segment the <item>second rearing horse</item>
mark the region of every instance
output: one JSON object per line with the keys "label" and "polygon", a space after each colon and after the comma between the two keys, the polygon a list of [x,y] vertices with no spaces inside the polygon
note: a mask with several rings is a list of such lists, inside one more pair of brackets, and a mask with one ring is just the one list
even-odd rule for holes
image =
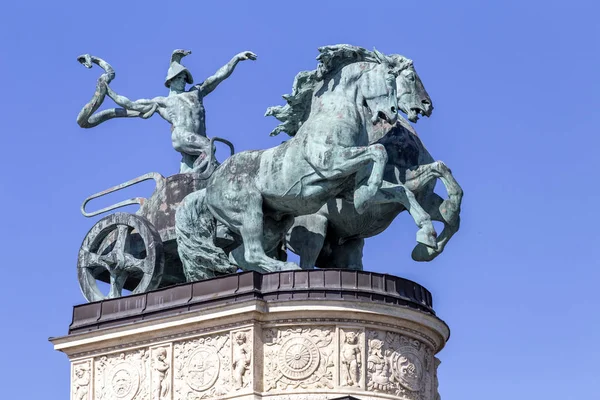
{"label": "second rearing horse", "polygon": [[[418,243],[412,254],[414,261],[429,261],[441,254],[449,240],[459,229],[459,216],[463,193],[460,186],[444,163],[433,158],[409,123],[401,117],[394,126],[379,124],[368,127],[369,143],[383,144],[389,154],[384,176],[384,181],[378,195],[364,212],[358,212],[352,202],[342,198],[331,199],[315,214],[297,217],[286,238],[287,248],[300,256],[300,264],[303,269],[312,269],[315,265],[320,268],[363,269],[362,252],[365,238],[375,236],[387,228],[399,213],[408,210],[419,228],[417,235]],[[397,61],[407,65],[397,77],[398,97],[398,106],[412,122],[417,122],[419,114],[429,117],[433,109],[431,101],[411,61],[400,55],[392,55]],[[275,115],[282,123],[274,131],[294,132],[289,112],[272,112],[268,115]],[[443,182],[448,194],[448,199],[443,199],[433,191],[438,178]],[[436,236],[431,220],[440,221],[445,225],[440,235]],[[392,196],[404,195],[404,201],[391,201]],[[302,98],[297,102],[292,102],[294,108],[301,108]],[[274,107],[278,111],[284,111],[285,107]],[[297,92],[288,97],[297,97]]]}
{"label": "second rearing horse", "polygon": [[[347,189],[349,181],[353,182],[350,196],[358,213],[367,208],[380,189],[388,156],[383,145],[369,143],[368,127],[382,120],[391,125],[397,121],[396,77],[406,66],[395,58],[353,46],[340,45],[321,48],[317,70],[300,74],[295,83],[296,88],[313,99],[294,137],[278,146],[267,150],[241,152],[227,159],[215,172],[209,180],[206,188],[187,196],[178,209],[176,223],[179,252],[187,279],[192,280],[205,278],[207,269],[219,273],[233,272],[238,268],[265,272],[300,268],[297,264],[274,259],[266,255],[281,242],[297,216],[315,213],[328,201]],[[239,237],[242,244],[228,253],[215,245],[214,239],[217,221],[225,226],[234,237]],[[355,179],[356,173],[368,167],[365,179]]]}

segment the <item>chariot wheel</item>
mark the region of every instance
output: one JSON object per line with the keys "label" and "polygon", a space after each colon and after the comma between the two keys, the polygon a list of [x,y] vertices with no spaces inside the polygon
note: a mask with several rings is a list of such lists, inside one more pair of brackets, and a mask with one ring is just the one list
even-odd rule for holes
{"label": "chariot wheel", "polygon": [[[164,267],[164,258],[163,245],[159,234],[153,226],[144,218],[134,214],[124,213],[115,213],[104,218],[97,222],[87,234],[79,251],[77,269],[81,291],[89,302],[122,296],[123,289],[130,290],[132,294],[142,293],[157,288],[161,280]],[[98,280],[109,283],[110,287],[108,295],[103,294],[97,285]]]}

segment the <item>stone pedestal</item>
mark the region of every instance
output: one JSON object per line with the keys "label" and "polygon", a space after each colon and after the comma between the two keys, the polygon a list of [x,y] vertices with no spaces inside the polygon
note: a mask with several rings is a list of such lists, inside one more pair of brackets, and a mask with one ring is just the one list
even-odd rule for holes
{"label": "stone pedestal", "polygon": [[392,399],[437,400],[436,368],[439,362],[435,357],[449,338],[449,328],[433,312],[430,293],[416,283],[392,276],[358,271],[316,270],[262,274],[248,272],[75,307],[68,336],[51,339],[55,349],[66,353],[71,362],[71,400],[170,400],[223,399],[324,400],[351,396],[360,399]]}

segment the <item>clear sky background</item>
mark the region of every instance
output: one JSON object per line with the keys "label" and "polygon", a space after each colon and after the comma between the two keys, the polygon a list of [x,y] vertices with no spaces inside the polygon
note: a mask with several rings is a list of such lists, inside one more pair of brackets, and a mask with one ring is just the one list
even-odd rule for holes
{"label": "clear sky background", "polygon": [[[440,389],[443,400],[556,399],[599,399],[600,322],[598,289],[600,274],[599,195],[600,51],[599,7],[595,1],[348,1],[102,1],[20,1],[3,2],[0,12],[0,76],[2,80],[0,130],[1,287],[0,291],[1,399],[62,400],[69,397],[69,363],[66,356],[53,350],[47,337],[66,335],[73,305],[83,302],[76,276],[76,256],[83,237],[95,221],[81,216],[79,206],[86,196],[151,171],[168,176],[178,171],[179,156],[171,147],[168,123],[155,116],[151,119],[114,120],[87,131],[74,122],[80,109],[92,96],[100,68],[84,69],[75,58],[88,52],[108,60],[117,72],[111,87],[134,100],[168,94],[163,84],[173,48],[191,49],[193,53],[183,61],[198,83],[242,50],[252,50],[260,59],[241,63],[231,77],[206,99],[208,134],[230,138],[238,150],[270,148],[285,139],[268,137],[277,120],[263,117],[266,107],[283,103],[280,95],[290,92],[295,73],[315,67],[318,46],[347,43],[410,56],[436,107],[431,118],[420,120],[415,127],[432,155],[448,164],[465,191],[461,229],[438,259],[425,265],[410,260],[416,229],[406,214],[399,217],[385,233],[366,242],[365,268],[413,279],[432,291],[436,310],[452,329],[451,339],[440,355]],[[152,185],[144,185],[108,199],[107,203],[151,193]]]}

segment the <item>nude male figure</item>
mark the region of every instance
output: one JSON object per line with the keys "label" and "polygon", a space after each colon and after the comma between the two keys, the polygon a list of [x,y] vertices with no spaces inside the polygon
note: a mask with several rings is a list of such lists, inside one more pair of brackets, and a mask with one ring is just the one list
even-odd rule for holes
{"label": "nude male figure", "polygon": [[186,91],[186,84],[193,84],[192,74],[180,63],[182,58],[192,53],[186,50],[175,50],[172,55],[170,67],[164,84],[170,91],[167,97],[162,96],[151,99],[142,99],[133,101],[116,93],[106,83],[107,95],[116,103],[129,112],[136,112],[135,116],[147,119],[157,112],[164,119],[172,125],[171,132],[171,138],[174,149],[182,154],[180,172],[202,172],[209,168],[210,157],[213,150],[206,135],[205,114],[203,98],[213,91],[219,84],[230,76],[239,62],[246,60],[256,60],[257,56],[249,51],[239,53],[213,75],[200,84],[194,85],[191,89]]}
{"label": "nude male figure", "polygon": [[346,332],[344,339],[344,343],[341,349],[341,362],[343,366],[342,371],[343,378],[346,386],[359,386],[361,362],[362,358],[358,335],[354,332]]}

